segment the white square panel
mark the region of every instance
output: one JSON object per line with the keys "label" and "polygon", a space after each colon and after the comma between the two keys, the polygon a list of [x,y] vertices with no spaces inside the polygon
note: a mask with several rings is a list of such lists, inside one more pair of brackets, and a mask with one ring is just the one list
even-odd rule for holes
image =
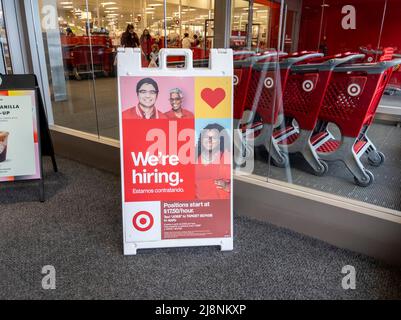
{"label": "white square panel", "polygon": [[132,203],[125,203],[124,208],[125,234],[126,242],[136,242],[157,241],[161,240],[161,202],[134,202]]}

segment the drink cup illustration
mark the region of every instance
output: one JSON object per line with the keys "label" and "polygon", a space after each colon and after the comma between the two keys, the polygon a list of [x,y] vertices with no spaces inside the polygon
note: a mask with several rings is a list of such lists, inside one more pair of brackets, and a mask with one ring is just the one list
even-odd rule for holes
{"label": "drink cup illustration", "polygon": [[9,133],[8,132],[0,131],[0,162],[4,162],[6,159],[7,149],[7,145]]}

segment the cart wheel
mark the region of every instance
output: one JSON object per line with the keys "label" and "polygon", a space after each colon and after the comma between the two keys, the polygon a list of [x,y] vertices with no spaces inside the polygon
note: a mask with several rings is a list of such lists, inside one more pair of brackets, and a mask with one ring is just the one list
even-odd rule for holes
{"label": "cart wheel", "polygon": [[243,162],[239,163],[236,161],[234,161],[235,167],[238,168],[245,168],[246,166],[246,161],[241,161]]}
{"label": "cart wheel", "polygon": [[[264,132],[263,127],[262,129],[254,131],[254,135],[253,138],[249,138],[249,137],[246,139],[252,140],[252,144],[256,147],[256,146],[260,146],[264,144],[266,139],[265,135],[263,134]],[[252,123],[262,123],[263,125],[263,120],[260,115],[256,112],[252,120]]]}
{"label": "cart wheel", "polygon": [[74,67],[73,73],[76,80],[80,81],[82,79],[80,75],[79,74],[78,70],[75,68]]}
{"label": "cart wheel", "polygon": [[370,154],[369,153],[368,160],[369,164],[375,167],[379,167],[380,166],[384,163],[385,159],[385,155],[381,152],[377,151],[375,151]]}
{"label": "cart wheel", "polygon": [[367,173],[368,179],[365,181],[361,181],[354,177],[354,180],[355,184],[361,187],[367,187],[373,183],[374,181],[374,176],[372,172],[368,170],[365,170],[366,175]]}
{"label": "cart wheel", "polygon": [[280,151],[280,159],[278,159],[278,161],[272,157],[271,156],[271,160],[274,166],[281,168],[284,168],[288,166],[289,164],[289,159],[288,154],[284,153],[285,152]]}
{"label": "cart wheel", "polygon": [[240,159],[234,159],[235,166],[238,167],[246,167],[247,159],[254,159],[254,149],[247,144],[243,144],[242,152],[241,157]]}
{"label": "cart wheel", "polygon": [[238,167],[242,168],[246,166],[246,159],[244,155],[242,153],[241,157],[234,157],[234,163],[235,167],[239,168]]}
{"label": "cart wheel", "polygon": [[234,166],[237,168],[242,168],[246,166],[246,159],[244,153],[245,152],[240,152],[242,153],[240,157],[234,157]]}
{"label": "cart wheel", "polygon": [[327,162],[326,162],[322,160],[320,160],[320,163],[322,166],[320,171],[314,171],[314,174],[317,176],[321,176],[325,175],[328,171],[328,166]]}

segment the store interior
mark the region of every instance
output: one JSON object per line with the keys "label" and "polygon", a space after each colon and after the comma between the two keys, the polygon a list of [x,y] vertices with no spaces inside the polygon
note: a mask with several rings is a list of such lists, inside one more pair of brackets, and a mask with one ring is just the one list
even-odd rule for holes
{"label": "store interior", "polygon": [[[52,105],[55,125],[89,133],[102,137],[118,140],[118,105],[115,60],[116,48],[120,46],[121,35],[128,24],[133,24],[140,38],[144,29],[148,29],[153,40],[160,47],[181,47],[181,40],[186,32],[192,40],[196,34],[200,43],[193,46],[194,58],[201,60],[208,58],[208,50],[213,47],[215,1],[209,0],[188,1],[182,0],[169,0],[165,9],[163,1],[151,0],[135,0],[95,1],[74,0],[70,1],[58,1],[58,30],[59,40],[54,41],[54,35],[43,29],[49,78],[51,82]],[[292,53],[306,50],[322,53],[327,56],[346,52],[361,53],[361,48],[379,51],[389,47],[393,48],[393,60],[401,53],[401,40],[396,30],[400,23],[397,14],[401,5],[395,0],[358,0],[344,1],[324,0],[284,1],[282,8],[280,1],[254,0],[252,7],[249,1],[232,0],[230,44],[234,50],[246,49],[261,53],[272,49]],[[355,184],[354,177],[341,161],[329,162],[325,176],[317,176],[299,153],[289,154],[289,166],[282,168],[274,166],[264,146],[255,148],[255,166],[253,173],[257,179],[285,182],[392,210],[396,213],[401,211],[399,192],[401,188],[401,152],[399,142],[401,138],[400,120],[401,116],[401,71],[395,68],[385,90],[373,121],[368,130],[370,139],[385,156],[385,163],[379,167],[371,165],[366,156],[362,156],[361,162],[374,176],[374,182],[365,188]],[[61,61],[64,73],[61,80],[55,71],[54,64],[57,59]],[[248,22],[252,23],[252,37],[247,36]],[[84,46],[89,47],[89,55],[82,55],[81,51]],[[283,26],[280,30],[280,15],[282,11],[285,17]],[[340,130],[333,125],[332,134],[340,136]],[[370,63],[380,60],[380,54],[375,53]],[[41,8],[45,1],[39,1]],[[60,47],[54,50],[54,43]]]}
{"label": "store interior", "polygon": [[[54,40],[47,30],[43,30],[49,78],[51,82],[55,79],[61,84],[50,86],[55,124],[61,126],[118,140],[117,89],[115,63],[116,49],[121,45],[121,35],[129,24],[133,24],[139,38],[145,29],[149,30],[153,41],[161,48],[165,47],[172,48],[181,47],[181,40],[186,31],[191,39],[196,34],[200,42],[198,46],[192,48],[195,60],[207,59],[209,49],[213,47],[213,35],[214,0],[186,1],[167,1],[166,12],[166,30],[164,30],[164,10],[163,1],[142,0],[94,1],[77,0],[73,1],[57,1],[59,39]],[[270,32],[269,24],[273,10],[276,18],[279,13],[278,5],[270,1],[261,1],[265,3],[254,3],[252,16],[253,22],[252,44],[253,50],[264,50],[277,44],[277,31]],[[248,23],[249,1],[237,0],[233,3],[231,15],[232,27],[231,46],[237,50],[246,46],[246,32]],[[55,76],[56,55],[62,54],[62,67],[64,71],[65,80]],[[49,50],[52,40],[59,48],[55,52]],[[44,7],[44,1],[40,1],[40,7]]]}

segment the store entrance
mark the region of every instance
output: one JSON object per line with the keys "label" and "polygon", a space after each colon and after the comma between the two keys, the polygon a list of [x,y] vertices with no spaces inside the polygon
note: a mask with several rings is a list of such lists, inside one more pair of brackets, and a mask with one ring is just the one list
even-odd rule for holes
{"label": "store entrance", "polygon": [[[222,1],[210,0],[201,1],[123,0],[108,2],[78,0],[71,2],[53,0],[31,1],[25,6],[30,30],[34,30],[36,39],[43,40],[43,45],[37,46],[35,41],[31,41],[31,50],[39,61],[33,61],[34,72],[43,78],[43,92],[51,92],[47,98],[49,119],[54,119],[54,125],[95,135],[100,139],[104,137],[118,140],[117,87],[115,61],[118,46],[136,46],[141,48],[143,55],[142,64],[146,67],[161,48],[176,48],[187,47],[191,49],[197,66],[204,66],[208,58],[210,49],[215,47],[214,37],[221,37],[221,30],[215,31],[215,5],[221,5]],[[231,2],[231,12],[228,12],[227,38],[231,37],[231,48],[240,49],[249,46],[252,50],[261,52],[273,48],[277,48],[279,38],[280,10],[281,6],[279,1],[258,0],[253,1],[237,0]],[[132,26],[136,41],[125,42],[128,26]],[[251,30],[247,33],[248,25]]]}
{"label": "store entrance", "polygon": [[[230,45],[234,50],[238,50],[246,48],[258,52],[263,52],[273,48],[277,49],[279,45],[280,34],[283,29],[287,34],[283,37],[286,41],[287,45],[286,49],[292,50],[294,48],[292,42],[292,34],[295,21],[297,7],[291,6],[288,10],[288,5],[282,1],[263,0],[241,1],[236,0],[234,3],[232,14],[232,21]],[[285,24],[284,29],[282,24]]]}
{"label": "store entrance", "polygon": [[19,39],[19,31],[17,21],[15,15],[16,5],[11,1],[0,1],[0,73],[3,74],[24,73],[25,69],[24,70],[23,50],[24,52],[23,44]]}

